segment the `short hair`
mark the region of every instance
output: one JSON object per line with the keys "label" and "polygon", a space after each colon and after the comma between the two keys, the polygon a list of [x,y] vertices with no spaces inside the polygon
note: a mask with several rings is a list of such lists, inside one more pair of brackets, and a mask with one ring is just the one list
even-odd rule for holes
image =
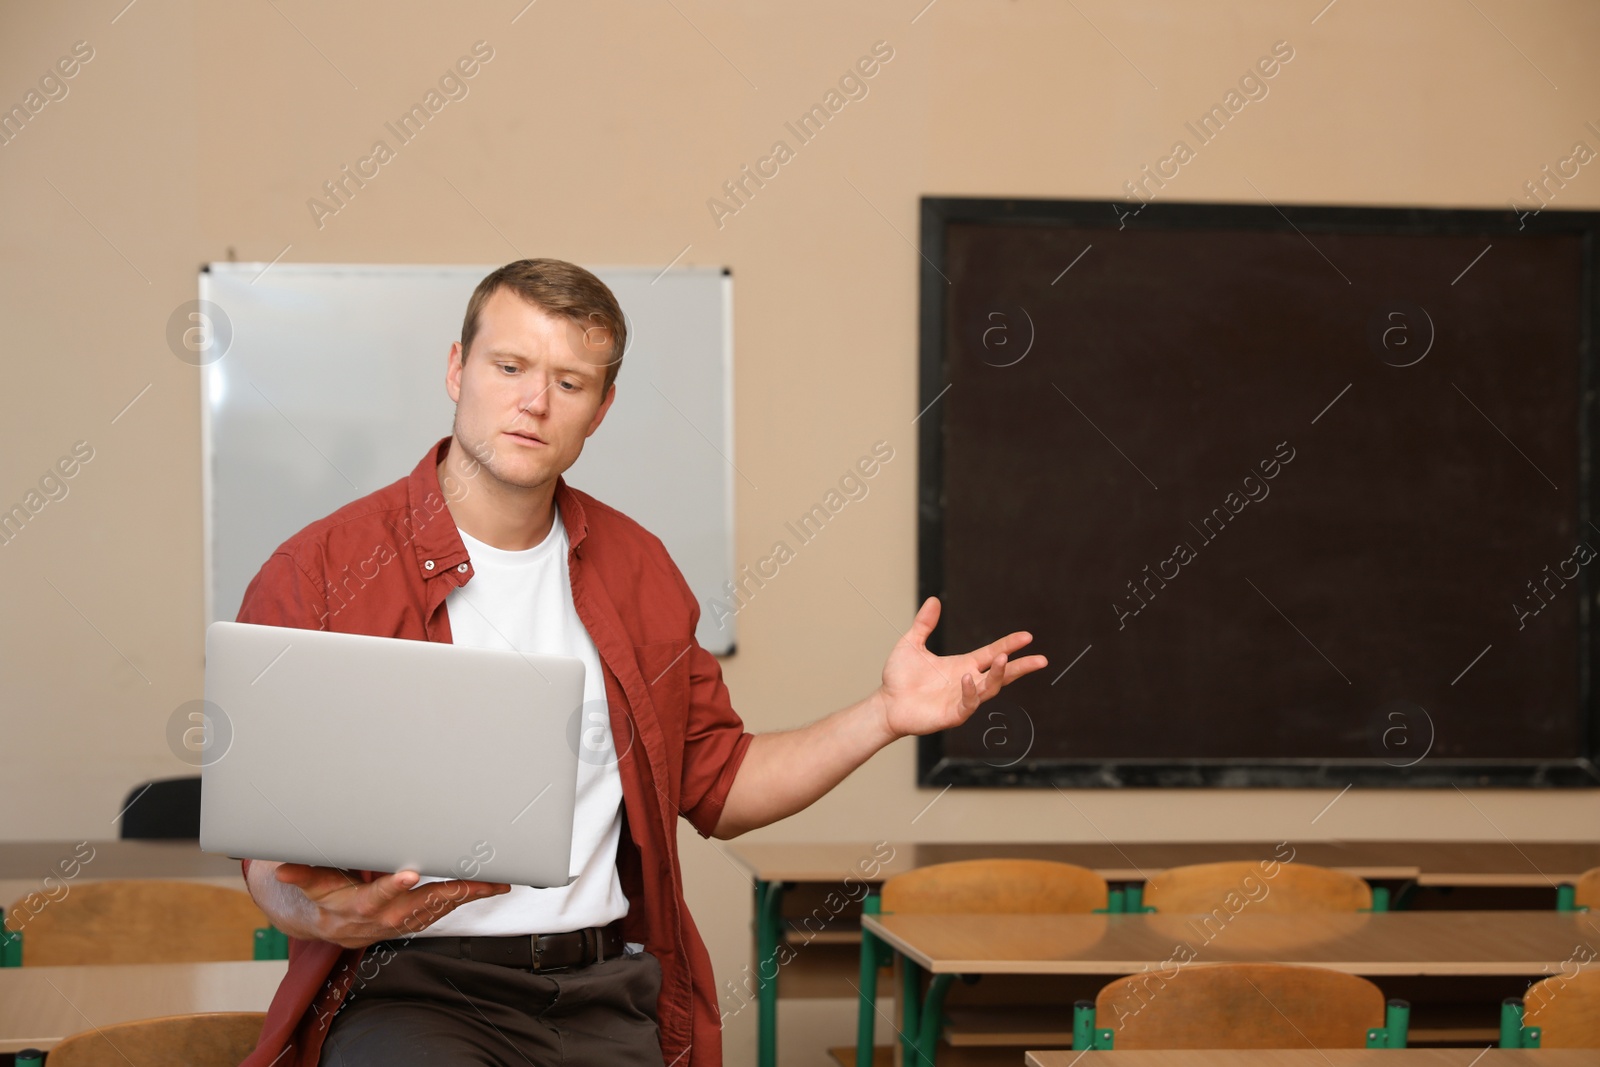
{"label": "short hair", "polygon": [[481,309],[496,292],[504,288],[544,311],[585,325],[585,338],[590,329],[600,329],[609,334],[611,358],[607,366],[602,395],[612,385],[619,371],[627,340],[627,324],[617,299],[609,287],[590,271],[566,261],[547,258],[516,260],[493,271],[480,282],[469,300],[461,332],[462,360],[464,364],[478,328]]}

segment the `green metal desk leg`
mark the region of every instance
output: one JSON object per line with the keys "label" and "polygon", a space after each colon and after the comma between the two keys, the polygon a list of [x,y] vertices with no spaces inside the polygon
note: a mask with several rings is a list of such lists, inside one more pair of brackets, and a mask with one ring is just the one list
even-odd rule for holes
{"label": "green metal desk leg", "polygon": [[[872,1064],[875,1035],[875,1019],[880,947],[880,942],[873,934],[863,929],[862,938],[859,983],[858,1023],[856,1047],[856,1063],[868,1067]],[[881,910],[881,898],[874,893],[863,900],[863,914],[879,914]]]}
{"label": "green metal desk leg", "polygon": [[756,884],[756,971],[758,998],[758,1067],[776,1067],[777,981],[777,952],[781,929],[781,903],[785,884],[778,881],[758,880]]}
{"label": "green metal desk leg", "polygon": [[901,1010],[900,1033],[904,1062],[909,1067],[920,1067],[918,1059],[918,1043],[920,1032],[922,993],[920,986],[921,968],[905,956],[899,956],[902,967],[902,987],[899,1001]]}

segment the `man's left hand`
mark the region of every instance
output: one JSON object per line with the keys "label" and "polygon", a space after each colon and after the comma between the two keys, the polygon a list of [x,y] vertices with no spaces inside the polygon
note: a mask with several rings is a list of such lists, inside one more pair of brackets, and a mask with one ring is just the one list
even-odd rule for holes
{"label": "man's left hand", "polygon": [[1048,665],[1046,656],[1036,654],[1012,661],[1010,655],[1033,641],[1028,632],[1014,632],[980,648],[961,655],[935,656],[926,649],[926,640],[938,622],[941,606],[937,597],[929,597],[920,608],[909,630],[895,645],[885,665],[879,695],[887,727],[894,736],[922,735],[960,725],[984,702],[996,695],[1007,684]]}

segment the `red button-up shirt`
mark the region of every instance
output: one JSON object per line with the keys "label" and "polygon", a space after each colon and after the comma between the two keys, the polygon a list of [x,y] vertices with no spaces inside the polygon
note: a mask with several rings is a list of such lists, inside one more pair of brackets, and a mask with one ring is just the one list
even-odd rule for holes
{"label": "red button-up shirt", "polygon": [[[752,737],[732,708],[717,660],[694,640],[700,606],[661,542],[638,523],[558,479],[554,497],[570,544],[568,564],[575,609],[600,655],[622,782],[624,826],[616,863],[630,909],[622,924],[626,940],[642,943],[661,962],[662,986],[658,1004],[661,1043],[667,1064],[721,1065],[720,1013],[709,956],[684,902],[676,841],[676,817],[681,814],[704,836],[711,835]],[[446,595],[474,574],[446,500],[475,491],[471,480],[441,487],[438,469],[451,439],[438,441],[408,476],[339,509],[292,536],[269,558],[245,591],[237,621],[450,643]],[[243,1067],[310,1067],[317,1064],[328,1024],[344,999],[377,972],[378,958],[328,942],[290,938],[289,967],[268,1011],[260,1044]]]}

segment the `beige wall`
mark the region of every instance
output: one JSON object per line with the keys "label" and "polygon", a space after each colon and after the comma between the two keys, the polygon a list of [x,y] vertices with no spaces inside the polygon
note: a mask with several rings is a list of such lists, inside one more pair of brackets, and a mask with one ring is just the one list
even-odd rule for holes
{"label": "beige wall", "polygon": [[[1295,57],[1167,189],[1173,199],[1392,204],[1503,207],[1519,188],[1600,124],[1600,10],[1585,2],[1372,5],[1284,3],[937,2],[891,4],[533,3],[438,5],[217,4],[117,0],[90,5],[7,6],[0,15],[0,104],[11,105],[80,39],[95,55],[0,157],[0,312],[5,350],[0,503],[9,506],[80,439],[95,457],[0,555],[6,609],[0,619],[7,769],[0,787],[0,836],[104,837],[131,782],[184,771],[163,740],[169,714],[202,692],[198,377],[164,342],[168,313],[195,293],[197,265],[209,259],[477,263],[540,254],[617,265],[724,264],[736,279],[737,463],[752,482],[738,494],[738,558],[753,561],[876,439],[891,441],[897,456],[849,509],[742,612],[740,652],[724,666],[738,707],[756,730],[798,724],[864,694],[914,607],[917,199],[922,194],[1112,197],[1280,39]],[[1353,791],[1319,817],[1334,792],[950,792],[913,788],[913,744],[901,742],[808,812],[758,835],[766,839],[1315,838],[1339,835],[1469,838],[1597,836],[1597,793]],[[319,230],[305,204],[479,39],[495,50],[470,87]],[[880,39],[895,55],[820,135],[719,229],[705,203],[786,130]],[[714,845],[688,833],[683,853],[692,902],[724,978],[748,959],[749,886]],[[849,1007],[831,1002],[787,1014],[788,1063],[819,1063],[818,1042],[848,1040]],[[1558,207],[1600,208],[1600,166],[1589,166],[1560,193]],[[752,1059],[754,1010],[729,1022],[728,1063]]]}

